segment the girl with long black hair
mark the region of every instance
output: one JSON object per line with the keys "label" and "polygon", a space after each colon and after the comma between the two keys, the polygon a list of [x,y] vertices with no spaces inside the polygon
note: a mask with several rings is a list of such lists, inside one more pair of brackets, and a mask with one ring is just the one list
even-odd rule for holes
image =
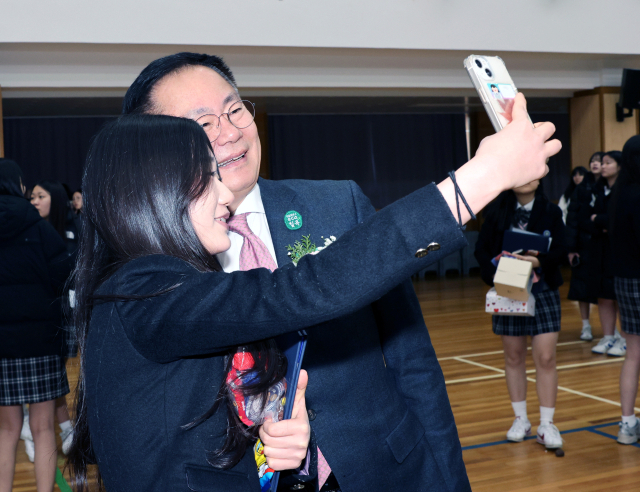
{"label": "girl with long black hair", "polygon": [[622,444],[635,444],[640,437],[640,426],[634,411],[640,371],[640,258],[638,254],[640,250],[640,136],[634,136],[626,142],[622,152],[622,165],[609,208],[609,232],[612,244],[614,284],[615,292],[620,314],[620,323],[626,339],[626,357],[621,370],[620,381],[620,393],[622,416],[617,441]]}
{"label": "girl with long black hair", "polygon": [[613,258],[608,230],[609,226],[609,217],[608,208],[617,179],[621,169],[622,155],[621,151],[611,151],[605,153],[602,159],[601,176],[595,188],[595,199],[591,207],[586,210],[581,220],[591,232],[591,240],[589,244],[589,278],[588,285],[590,297],[597,298],[599,316],[604,337],[592,348],[592,353],[623,357],[626,352],[626,342],[616,329],[617,308],[615,291],[614,287]]}
{"label": "girl with long black hair", "polygon": [[537,431],[537,440],[547,448],[562,448],[563,442],[558,430],[553,422],[557,392],[556,348],[561,320],[560,300],[558,288],[563,282],[559,267],[566,254],[562,216],[560,209],[544,196],[538,179],[523,186],[502,193],[487,214],[476,244],[475,255],[480,265],[482,278],[491,287],[497,267],[491,261],[502,252],[504,232],[513,228],[536,233],[552,238],[550,250],[545,254],[535,255],[526,253],[514,256],[518,259],[531,262],[541,278],[533,287],[532,292],[535,298],[535,317],[493,315],[492,320],[494,333],[501,336],[504,350],[506,382],[516,418],[507,434],[507,440],[520,443],[531,431],[531,424],[528,418],[526,401],[527,379],[526,371],[527,337],[531,336],[532,354],[536,369],[536,385],[540,407],[540,424]]}
{"label": "girl with long black hair", "polygon": [[[96,136],[89,152],[83,182],[85,223],[75,278],[77,306],[75,316],[81,355],[75,440],[69,459],[78,490],[87,490],[87,465],[95,461],[107,490],[259,490],[255,457],[247,449],[260,436],[269,465],[276,470],[294,470],[310,452],[309,474],[315,475],[313,449],[301,384],[292,420],[285,423],[254,420],[255,426],[246,426],[234,404],[238,389],[226,383],[237,353],[250,355],[254,362],[250,376],[239,388],[241,396],[266,399],[268,393],[283,377],[285,365],[271,338],[353,312],[367,305],[418,270],[464,244],[458,222],[463,223],[501,191],[544,175],[546,158],[559,150],[558,141],[546,142],[554,126],[547,123],[532,130],[521,95],[514,109],[514,122],[496,136],[485,139],[475,158],[454,174],[470,208],[457,212],[455,187],[451,180],[427,187],[372,216],[317,255],[306,255],[295,266],[224,273],[213,255],[229,248],[226,220],[232,195],[220,180],[209,139],[197,123],[189,119],[147,115],[125,116],[107,126]],[[429,253],[423,246],[440,240],[441,249]],[[345,275],[345,265],[367,276]],[[368,268],[374,260],[383,267]]]}
{"label": "girl with long black hair", "polygon": [[567,215],[572,196],[577,186],[581,184],[585,177],[590,172],[582,166],[578,166],[572,170],[569,184],[560,198],[558,205],[563,213],[563,220],[566,224]]}
{"label": "girl with long black hair", "polygon": [[582,323],[580,339],[586,341],[593,341],[592,327],[590,323],[590,304],[597,304],[597,298],[590,296],[588,287],[590,272],[589,246],[591,241],[592,228],[590,223],[581,219],[587,213],[595,199],[596,189],[596,180],[600,178],[603,152],[596,152],[590,157],[589,164],[590,170],[576,187],[570,198],[565,222],[566,226],[566,237],[569,263],[572,269],[571,282],[568,299],[578,301]]}

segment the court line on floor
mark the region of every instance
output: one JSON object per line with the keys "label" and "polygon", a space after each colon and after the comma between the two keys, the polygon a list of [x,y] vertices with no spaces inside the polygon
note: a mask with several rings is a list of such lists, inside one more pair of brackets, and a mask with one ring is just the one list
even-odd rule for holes
{"label": "court line on floor", "polygon": [[[456,356],[451,356],[439,358],[436,360],[440,361],[449,360],[453,360],[460,357],[464,358],[473,357],[477,357],[489,355],[493,355],[502,354],[504,350],[500,350],[496,351],[486,352],[481,353],[471,354],[467,354]],[[557,346],[563,346],[579,344],[585,344],[585,341],[572,341],[568,342],[562,342],[557,344]],[[531,350],[530,345],[526,350]]]}
{"label": "court line on floor", "polygon": [[[561,386],[558,386],[558,390],[566,392],[612,405],[619,407],[622,405],[619,402],[599,397]],[[488,365],[465,359],[462,357],[456,357],[454,360],[476,366],[500,373],[499,375],[495,375],[495,378],[504,376],[505,371]],[[527,380],[533,383],[537,383],[535,379],[527,376]],[[445,381],[445,384],[454,384],[458,380],[453,380],[448,382]],[[592,361],[592,365],[605,362],[603,361]],[[489,377],[478,376],[479,378],[490,379]],[[635,408],[635,411],[640,412],[640,408]],[[613,359],[617,362],[622,359]],[[557,368],[560,369],[562,365]],[[465,379],[471,379],[470,377]]]}
{"label": "court line on floor", "polygon": [[[504,376],[504,370],[493,367],[473,361],[467,360],[463,357],[456,357],[452,359],[461,362],[466,363],[494,371],[500,373],[500,374],[485,376],[478,376],[466,378],[450,380],[446,381],[446,384],[459,384],[465,382],[472,382],[498,378]],[[557,366],[557,370],[561,370],[605,364],[608,364],[621,362],[625,359],[621,358],[619,359],[608,359],[589,362],[563,365]],[[527,374],[532,374],[536,372],[534,368],[526,371]]]}
{"label": "court line on floor", "polygon": [[[579,396],[591,399],[619,407],[621,407],[621,403],[586,393],[575,390],[561,386],[558,386],[558,390],[570,393]],[[536,383],[536,379],[527,377],[527,380],[533,383]],[[635,412],[640,412],[640,408],[634,407]]]}
{"label": "court line on floor", "polygon": [[[592,426],[588,426],[580,428],[567,430],[559,432],[561,435],[579,432],[586,431],[612,439],[617,439],[616,436],[599,431],[599,429],[616,425],[619,423],[615,422],[613,423],[601,424]],[[470,450],[494,446],[504,444],[515,444],[507,440],[501,440],[488,443],[466,446],[462,447],[462,451]],[[531,440],[536,438],[536,436],[525,437],[525,440]],[[638,443],[630,445],[635,447],[640,448],[640,444]]]}

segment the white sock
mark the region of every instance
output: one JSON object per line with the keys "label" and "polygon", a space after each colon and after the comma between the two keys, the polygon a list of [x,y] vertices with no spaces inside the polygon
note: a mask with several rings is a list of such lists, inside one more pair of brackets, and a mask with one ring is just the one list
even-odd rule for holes
{"label": "white sock", "polygon": [[582,325],[583,329],[591,326],[590,325],[589,319],[583,319],[582,321]]}
{"label": "white sock", "polygon": [[70,421],[68,419],[68,421],[60,423],[59,426],[62,432],[65,432],[72,429],[72,425]]}
{"label": "white sock", "polygon": [[619,339],[617,338],[622,338],[620,333],[618,329],[616,328],[614,332],[614,338]]}
{"label": "white sock", "polygon": [[554,413],[555,411],[555,407],[546,407],[540,406],[540,423],[541,425],[550,424],[553,422]]}
{"label": "white sock", "polygon": [[527,415],[527,408],[526,399],[525,401],[517,402],[511,402],[514,412],[516,417],[520,417],[522,421],[523,420],[528,420]]}
{"label": "white sock", "polygon": [[634,414],[630,416],[622,416],[622,423],[625,423],[629,425],[629,427],[633,427],[636,425],[637,421],[635,414]]}

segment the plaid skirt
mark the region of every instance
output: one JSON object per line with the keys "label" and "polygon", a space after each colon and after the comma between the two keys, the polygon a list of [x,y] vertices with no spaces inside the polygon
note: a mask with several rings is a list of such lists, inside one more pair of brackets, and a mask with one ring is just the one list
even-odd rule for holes
{"label": "plaid skirt", "polygon": [[560,297],[558,289],[549,289],[535,294],[535,316],[492,316],[493,332],[498,335],[517,336],[533,336],[546,333],[560,332],[561,316]]}
{"label": "plaid skirt", "polygon": [[620,315],[620,322],[622,330],[626,333],[636,335],[640,335],[640,279],[625,278],[615,277],[615,289]]}
{"label": "plaid skirt", "polygon": [[0,406],[8,406],[42,402],[55,399],[70,392],[65,365],[62,357],[55,355],[27,358],[0,358]]}

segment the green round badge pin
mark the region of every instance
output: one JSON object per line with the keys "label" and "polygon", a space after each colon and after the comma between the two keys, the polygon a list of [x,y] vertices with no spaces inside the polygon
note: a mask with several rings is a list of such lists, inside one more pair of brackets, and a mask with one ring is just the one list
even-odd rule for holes
{"label": "green round badge pin", "polygon": [[284,219],[285,224],[289,230],[296,230],[302,227],[302,218],[300,214],[296,211],[290,211],[285,214]]}

